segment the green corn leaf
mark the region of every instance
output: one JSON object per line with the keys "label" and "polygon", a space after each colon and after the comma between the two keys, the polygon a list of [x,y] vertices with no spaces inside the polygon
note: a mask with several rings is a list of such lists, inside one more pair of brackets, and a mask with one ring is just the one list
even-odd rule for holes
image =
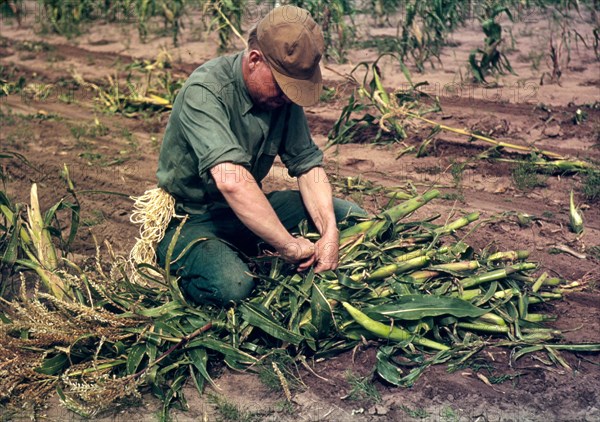
{"label": "green corn leaf", "polygon": [[382,377],[386,381],[397,386],[402,386],[402,371],[391,359],[391,355],[393,352],[394,348],[390,346],[384,346],[379,348],[377,352],[377,357],[376,370],[378,375]]}
{"label": "green corn leaf", "polygon": [[303,337],[286,329],[273,319],[273,318],[267,311],[249,303],[243,303],[239,308],[243,318],[245,321],[272,336],[283,341],[288,342],[295,345],[299,345],[304,339]]}
{"label": "green corn leaf", "polygon": [[127,374],[131,375],[136,373],[139,366],[145,354],[147,349],[145,344],[135,344],[130,350],[127,357],[127,361],[126,368]]}
{"label": "green corn leaf", "polygon": [[69,361],[68,356],[64,353],[60,353],[53,357],[45,359],[41,366],[35,369],[35,373],[36,372],[47,375],[56,375],[60,373],[69,365]]}
{"label": "green corn leaf", "polygon": [[403,320],[419,320],[426,317],[431,317],[443,315],[451,315],[457,317],[477,317],[485,314],[488,310],[478,308],[468,302],[458,298],[437,296],[421,295],[409,295],[400,297],[392,304],[386,304],[369,308],[366,310],[368,314],[378,314],[383,315],[389,318]]}
{"label": "green corn leaf", "polygon": [[[207,367],[208,359],[208,355],[205,348],[198,347],[196,348],[188,349],[187,352],[189,358],[192,363],[193,367],[198,371],[198,378],[202,377],[201,378],[205,381],[209,382],[213,387],[213,388],[217,388],[214,382],[208,373]],[[197,387],[201,384],[197,380]],[[200,389],[199,391],[200,395],[202,392]]]}
{"label": "green corn leaf", "polygon": [[181,390],[184,384],[188,377],[182,371],[178,371],[178,373],[175,377],[169,389],[165,394],[163,399],[163,403],[162,414],[161,420],[167,420],[168,412],[170,405],[173,400],[179,398],[181,401],[183,398]]}
{"label": "green corn leaf", "polygon": [[[171,301],[164,304],[160,306],[152,308],[146,308],[136,307],[135,311],[130,314],[134,314],[141,315],[147,317],[153,318],[157,318],[171,313],[182,308],[182,306],[179,302],[175,301]],[[181,313],[182,316],[185,313]]]}
{"label": "green corn leaf", "polygon": [[324,338],[330,331],[333,319],[333,316],[331,307],[325,296],[319,287],[313,283],[311,299],[311,312],[312,324],[317,330],[317,334],[318,338]]}
{"label": "green corn leaf", "polygon": [[233,347],[222,341],[210,338],[198,338],[189,342],[189,343],[184,350],[189,350],[200,347],[211,349],[221,354],[245,365],[255,364],[258,360],[255,357],[238,349]]}

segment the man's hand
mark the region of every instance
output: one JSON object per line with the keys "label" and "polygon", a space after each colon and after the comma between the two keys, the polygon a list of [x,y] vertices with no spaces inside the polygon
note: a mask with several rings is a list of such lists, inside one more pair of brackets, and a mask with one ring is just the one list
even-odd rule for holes
{"label": "man's hand", "polygon": [[325,234],[321,239],[316,242],[315,247],[315,254],[313,262],[305,267],[305,263],[303,263],[297,268],[301,271],[307,268],[314,263],[317,263],[314,269],[315,273],[318,273],[330,270],[334,270],[338,267],[339,255],[339,238],[337,230],[335,230],[330,233]]}
{"label": "man's hand", "polygon": [[287,262],[299,265],[297,270],[302,271],[306,269],[315,262],[316,258],[316,253],[315,255],[316,248],[315,244],[305,238],[297,237],[290,241],[278,249],[280,256]]}

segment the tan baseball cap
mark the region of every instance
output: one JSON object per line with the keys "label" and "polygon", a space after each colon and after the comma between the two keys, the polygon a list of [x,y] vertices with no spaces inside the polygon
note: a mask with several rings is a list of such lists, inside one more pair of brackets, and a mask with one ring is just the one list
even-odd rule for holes
{"label": "tan baseball cap", "polygon": [[316,104],[319,100],[322,89],[322,76],[319,63],[324,51],[324,39],[321,29],[306,10],[295,6],[288,5],[275,8],[258,23],[257,30],[257,42],[280,88],[291,101],[301,106],[308,106]]}

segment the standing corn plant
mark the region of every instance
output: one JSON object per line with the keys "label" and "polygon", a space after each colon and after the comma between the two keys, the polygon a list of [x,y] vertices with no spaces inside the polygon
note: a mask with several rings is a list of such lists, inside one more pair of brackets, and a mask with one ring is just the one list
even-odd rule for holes
{"label": "standing corn plant", "polygon": [[484,46],[471,52],[469,58],[469,63],[471,71],[476,81],[483,84],[488,84],[486,77],[509,73],[516,75],[507,57],[499,48],[503,40],[502,33],[502,26],[495,21],[497,17],[504,13],[512,20],[512,15],[509,9],[501,5],[489,4],[484,14],[480,19],[482,22],[482,29],[485,35]]}
{"label": "standing corn plant", "polygon": [[175,0],[171,1],[161,0],[137,0],[136,5],[136,15],[138,22],[138,29],[141,39],[146,41],[149,31],[148,24],[151,19],[156,16],[162,16],[165,29],[171,31],[174,45],[177,45],[180,27],[181,27],[181,20],[184,15],[188,0]]}
{"label": "standing corn plant", "polygon": [[446,39],[449,34],[465,21],[467,13],[468,2],[457,0],[446,0],[414,1],[410,0],[405,3],[406,8],[403,21],[398,25],[401,32],[399,39],[399,55],[401,60],[406,63],[412,61],[420,72],[424,71],[425,64],[429,62],[433,66],[433,59],[439,60],[442,48],[446,45]]}
{"label": "standing corn plant", "polygon": [[232,42],[233,35],[240,39],[246,44],[246,40],[242,37],[242,29],[241,27],[243,14],[246,6],[246,0],[209,0],[204,3],[203,8],[204,13],[210,14],[212,18],[209,28],[217,30],[219,39],[219,46],[218,50],[221,54],[231,49],[233,45]]}

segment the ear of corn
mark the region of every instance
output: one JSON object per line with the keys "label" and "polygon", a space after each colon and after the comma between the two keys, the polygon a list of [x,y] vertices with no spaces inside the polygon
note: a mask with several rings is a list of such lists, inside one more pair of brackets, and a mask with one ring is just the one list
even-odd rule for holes
{"label": "ear of corn", "polygon": [[581,234],[584,230],[584,226],[583,217],[579,209],[575,206],[574,199],[574,195],[571,189],[570,196],[569,217],[570,227],[573,232],[577,234]]}

